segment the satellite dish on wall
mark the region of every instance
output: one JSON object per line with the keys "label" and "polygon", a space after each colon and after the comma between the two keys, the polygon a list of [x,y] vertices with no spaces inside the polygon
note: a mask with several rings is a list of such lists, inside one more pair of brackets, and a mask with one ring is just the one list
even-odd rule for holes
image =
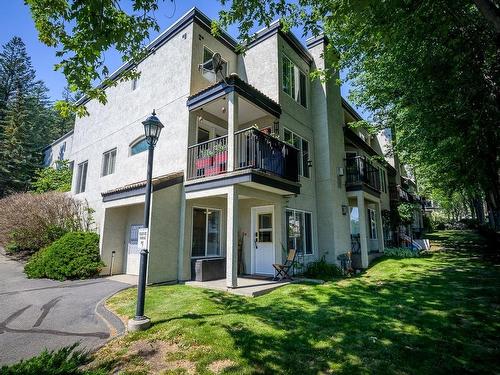
{"label": "satellite dish on wall", "polygon": [[206,79],[214,83],[221,80],[225,81],[225,76],[224,78],[223,70],[225,62],[224,62],[219,52],[215,52],[211,59],[202,64],[199,64],[198,69]]}

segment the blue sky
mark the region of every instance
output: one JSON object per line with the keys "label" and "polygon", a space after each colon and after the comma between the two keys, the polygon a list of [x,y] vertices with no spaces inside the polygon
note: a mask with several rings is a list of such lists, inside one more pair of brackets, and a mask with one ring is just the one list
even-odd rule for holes
{"label": "blue sky", "polygon": [[[29,9],[22,0],[5,0],[1,2],[0,17],[0,44],[5,45],[14,35],[22,38],[26,45],[28,54],[31,56],[33,65],[37,73],[37,78],[43,80],[49,89],[49,95],[54,100],[60,99],[66,81],[63,74],[54,70],[54,66],[58,61],[55,55],[55,49],[46,46],[38,41],[37,33]],[[218,0],[205,0],[201,1],[187,0],[176,0],[175,5],[169,0],[159,0],[159,9],[156,13],[156,17],[162,31],[170,25],[193,6],[197,7],[210,18],[217,18],[218,12],[221,6]],[[105,55],[108,66],[112,72],[123,63],[115,51],[111,51]],[[349,85],[345,83],[342,87],[342,96],[347,97]],[[237,27],[233,25],[228,31],[232,36],[237,37]],[[296,36],[303,41],[301,29],[294,29]],[[152,38],[157,37],[154,32]]]}

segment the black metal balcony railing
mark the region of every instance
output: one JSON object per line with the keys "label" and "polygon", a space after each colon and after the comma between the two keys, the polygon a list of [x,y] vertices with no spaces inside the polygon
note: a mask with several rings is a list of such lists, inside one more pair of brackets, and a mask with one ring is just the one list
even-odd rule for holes
{"label": "black metal balcony railing", "polygon": [[247,168],[256,169],[272,173],[288,180],[296,182],[299,180],[298,173],[298,150],[294,147],[262,132],[254,128],[250,128],[235,133],[235,169],[245,169]]}
{"label": "black metal balcony railing", "polygon": [[[294,182],[299,181],[298,170],[298,150],[294,147],[275,138],[261,132],[253,127],[234,133],[234,170],[255,169],[270,173]],[[191,180],[227,173],[228,152],[227,147],[227,135],[209,141],[188,147],[188,161],[187,180]]]}
{"label": "black metal balcony railing", "polygon": [[351,187],[360,185],[365,184],[376,190],[380,191],[380,174],[379,169],[364,157],[360,156],[346,158],[346,187]]}
{"label": "black metal balcony railing", "polygon": [[218,138],[188,147],[188,161],[187,179],[189,180],[221,174],[227,172],[227,162],[228,158],[227,147],[227,136],[223,136]]}

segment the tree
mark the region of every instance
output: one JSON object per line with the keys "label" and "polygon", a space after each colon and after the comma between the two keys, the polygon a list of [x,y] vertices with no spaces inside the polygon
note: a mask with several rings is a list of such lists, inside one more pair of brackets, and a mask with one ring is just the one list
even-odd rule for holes
{"label": "tree", "polygon": [[[500,229],[500,126],[500,16],[498,0],[392,0],[384,1],[302,0],[298,2],[282,0],[255,1],[251,0],[219,0],[227,8],[220,12],[220,20],[213,25],[214,32],[230,24],[238,23],[242,45],[252,37],[250,32],[255,26],[269,23],[280,16],[284,29],[302,25],[305,33],[316,35],[323,33],[331,41],[324,56],[334,52],[337,56],[320,75],[327,79],[332,72],[345,68],[354,86],[351,98],[371,111],[379,128],[391,127],[396,137],[395,149],[406,164],[412,165],[418,178],[436,186],[455,190],[479,188],[488,203],[490,221]],[[25,0],[31,9],[41,40],[51,46],[62,45],[58,55],[64,58],[57,67],[64,72],[72,88],[77,86],[89,97],[105,102],[103,89],[90,87],[93,80],[102,79],[105,85],[112,84],[107,78],[108,69],[101,58],[102,52],[113,45],[126,59],[138,62],[144,53],[142,42],[158,24],[151,15],[157,6],[155,0],[133,0],[133,15],[123,11],[117,1],[85,2],[60,0],[56,3],[49,0]],[[75,25],[70,33],[65,26],[72,21]],[[130,79],[134,71],[124,74],[123,79]]]}
{"label": "tree", "polygon": [[58,160],[56,163],[56,168],[50,167],[46,167],[39,170],[38,171],[32,184],[32,187],[36,193],[42,193],[52,191],[66,192],[71,190],[72,171],[67,160]]}
{"label": "tree", "polygon": [[66,130],[68,126],[67,121],[61,125],[62,120],[49,101],[45,84],[41,81],[36,79],[36,74],[23,42],[20,38],[15,37],[3,46],[0,52],[0,197],[18,191],[25,191],[30,187],[31,181],[42,160],[41,150],[48,143],[62,135],[59,130]]}
{"label": "tree", "polygon": [[40,162],[37,156],[37,152],[32,135],[34,134],[34,126],[30,119],[29,112],[26,108],[26,99],[20,92],[5,111],[4,117],[0,122],[0,129],[2,129],[3,138],[0,142],[0,197],[18,191],[26,191],[30,185],[32,177]]}

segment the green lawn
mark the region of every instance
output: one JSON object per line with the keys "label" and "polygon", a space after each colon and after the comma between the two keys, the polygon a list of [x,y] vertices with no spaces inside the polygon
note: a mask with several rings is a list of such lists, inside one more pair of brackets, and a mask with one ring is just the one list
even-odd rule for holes
{"label": "green lawn", "polygon": [[[98,360],[94,365],[131,373],[163,372],[170,373],[230,373],[239,374],[262,373],[314,374],[341,373],[417,374],[494,372],[499,371],[500,301],[499,293],[500,273],[493,265],[484,262],[472,252],[450,247],[454,238],[471,240],[470,249],[479,240],[470,233],[449,231],[436,234],[433,239],[444,241],[445,247],[431,256],[417,259],[383,259],[359,277],[316,285],[288,285],[264,296],[253,299],[179,285],[151,287],[147,290],[146,311],[155,325],[146,332],[134,333],[113,341],[97,353]],[[136,291],[131,289],[112,297],[107,305],[122,316],[133,316]]]}

